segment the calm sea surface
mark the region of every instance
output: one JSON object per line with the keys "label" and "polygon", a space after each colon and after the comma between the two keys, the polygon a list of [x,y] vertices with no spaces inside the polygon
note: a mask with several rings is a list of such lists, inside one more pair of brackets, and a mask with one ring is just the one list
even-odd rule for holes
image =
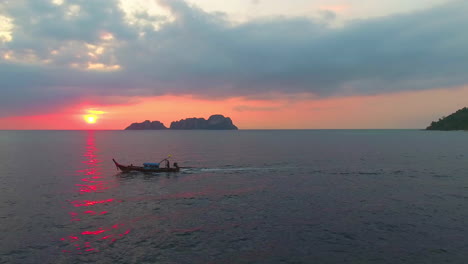
{"label": "calm sea surface", "polygon": [[[393,263],[468,263],[468,132],[431,132],[412,130],[322,130],[268,131],[0,131],[0,263]],[[168,174],[119,173],[111,162],[112,157],[124,164],[150,162],[157,162],[169,155],[184,168],[181,172]]]}

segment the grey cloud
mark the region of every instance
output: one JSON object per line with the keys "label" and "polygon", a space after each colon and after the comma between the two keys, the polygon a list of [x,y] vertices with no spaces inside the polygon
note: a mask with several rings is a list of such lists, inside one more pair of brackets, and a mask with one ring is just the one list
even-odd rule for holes
{"label": "grey cloud", "polygon": [[[269,20],[258,20],[235,26],[220,18],[190,7],[181,1],[166,1],[168,6],[183,18],[153,34],[154,41],[159,42],[158,49],[153,53],[149,51],[144,53],[156,55],[147,58],[153,60],[137,71],[151,71],[155,79],[176,86],[184,92],[194,89],[198,93],[247,95],[273,90],[287,93],[308,92],[323,96],[338,95],[351,92],[364,94],[388,92],[412,89],[425,89],[466,83],[467,54],[464,50],[468,42],[468,37],[462,32],[468,21],[464,14],[468,11],[468,3],[459,1],[422,12],[354,22],[340,29],[329,28],[326,24],[304,18],[273,18]],[[128,65],[140,65],[136,60]]]}
{"label": "grey cloud", "polygon": [[[131,39],[135,37],[134,31],[129,25],[125,23],[123,11],[121,11],[115,1],[101,0],[95,0],[91,1],[83,0],[67,0],[61,5],[55,5],[51,1],[43,0],[20,0],[8,2],[6,14],[13,18],[15,26],[14,39],[16,34],[24,34],[30,37],[38,37],[42,40],[52,40],[61,41],[78,40],[92,43],[99,40],[99,35],[101,31],[107,31],[112,32],[122,39]],[[76,15],[68,16],[69,10],[74,6],[79,7]],[[12,45],[18,45],[13,40]]]}
{"label": "grey cloud", "polygon": [[[351,22],[340,28],[329,27],[327,22],[332,16],[319,20],[297,17],[277,17],[253,20],[242,24],[234,24],[222,13],[208,13],[181,0],[159,0],[175,17],[175,21],[143,13],[137,14],[139,20],[163,21],[158,30],[143,24],[127,24],[116,2],[107,0],[91,1],[80,0],[68,1],[66,6],[56,6],[45,1],[25,0],[15,2],[6,9],[8,15],[14,18],[15,27],[14,40],[2,48],[20,53],[32,49],[40,58],[53,60],[48,66],[26,66],[22,64],[0,63],[0,92],[5,95],[0,98],[1,108],[15,109],[34,101],[46,100],[43,89],[71,100],[86,96],[140,96],[170,94],[194,94],[202,97],[259,96],[270,93],[298,94],[309,93],[319,97],[385,93],[462,85],[468,83],[468,51],[468,35],[463,32],[468,25],[468,1],[456,1],[430,9],[411,13]],[[115,45],[107,50],[97,62],[106,64],[114,61],[122,66],[121,70],[112,72],[86,71],[65,67],[71,63],[85,63],[89,60],[85,43],[98,45],[102,42],[99,36],[101,31],[111,32],[115,37]],[[74,19],[65,18],[64,13],[70,3],[80,6],[80,16]],[[61,55],[53,57],[50,53],[52,49],[66,49]]]}
{"label": "grey cloud", "polygon": [[[36,56],[43,59],[49,59],[51,52],[68,46],[78,53],[82,51],[85,43],[94,44],[101,42],[101,33],[108,32],[114,34],[116,38],[123,40],[130,40],[136,38],[137,31],[125,22],[124,15],[122,11],[114,1],[100,0],[87,1],[85,0],[67,0],[61,5],[56,5],[47,0],[18,0],[7,2],[4,7],[5,14],[13,19],[14,27],[12,36],[14,40],[6,43],[4,48],[15,51],[19,54],[33,51]],[[79,7],[76,15],[68,16],[69,10],[73,7]],[[80,54],[73,54],[67,61],[78,60]]]}

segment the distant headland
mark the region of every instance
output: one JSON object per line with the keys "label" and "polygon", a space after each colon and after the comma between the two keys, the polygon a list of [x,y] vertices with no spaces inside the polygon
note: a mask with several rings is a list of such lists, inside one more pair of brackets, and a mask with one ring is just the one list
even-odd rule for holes
{"label": "distant headland", "polygon": [[465,107],[461,109],[450,115],[446,117],[441,118],[437,121],[432,122],[430,126],[427,127],[426,130],[441,130],[445,131],[454,130],[468,130],[468,108],[466,107]]}
{"label": "distant headland", "polygon": [[151,121],[147,120],[143,122],[139,123],[133,123],[124,130],[162,130],[166,129],[179,130],[239,130],[233,123],[231,119],[218,114],[210,116],[207,120],[203,118],[188,118],[177,121],[172,121],[169,128],[159,121]]}

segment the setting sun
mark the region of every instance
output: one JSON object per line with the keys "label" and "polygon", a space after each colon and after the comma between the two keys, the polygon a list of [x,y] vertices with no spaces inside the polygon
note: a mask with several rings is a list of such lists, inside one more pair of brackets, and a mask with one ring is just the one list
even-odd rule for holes
{"label": "setting sun", "polygon": [[94,115],[87,115],[85,116],[84,117],[85,121],[90,124],[92,124],[96,123],[97,119],[98,118]]}

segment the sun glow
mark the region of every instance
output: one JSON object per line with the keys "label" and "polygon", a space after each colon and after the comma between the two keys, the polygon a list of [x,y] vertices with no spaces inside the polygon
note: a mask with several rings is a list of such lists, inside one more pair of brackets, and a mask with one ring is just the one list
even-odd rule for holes
{"label": "sun glow", "polygon": [[97,116],[93,115],[85,115],[84,118],[87,123],[92,124],[96,123],[97,119]]}
{"label": "sun glow", "polygon": [[94,124],[97,123],[98,119],[102,117],[102,115],[106,114],[107,112],[99,110],[95,108],[89,108],[85,110],[85,114],[82,115],[82,116],[86,123],[90,124]]}

